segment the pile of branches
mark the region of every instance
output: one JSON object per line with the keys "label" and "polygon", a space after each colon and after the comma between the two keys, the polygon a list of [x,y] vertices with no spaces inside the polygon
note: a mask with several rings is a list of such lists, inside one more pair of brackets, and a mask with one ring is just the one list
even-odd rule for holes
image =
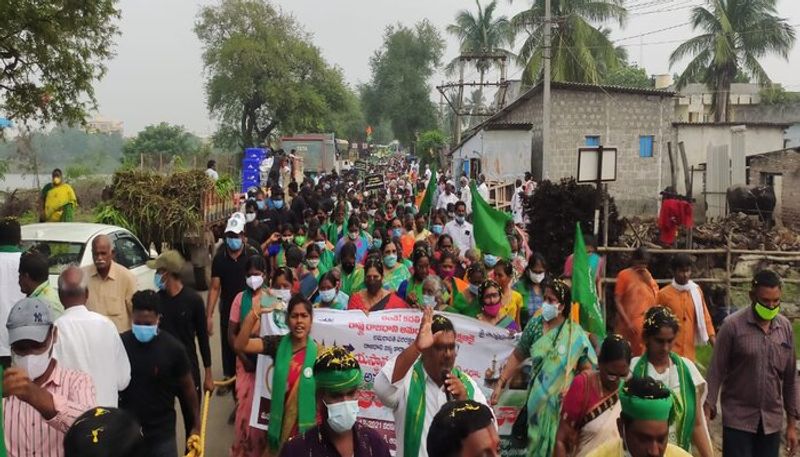
{"label": "pile of branches", "polygon": [[200,205],[203,193],[214,189],[214,184],[207,177],[203,171],[197,170],[178,171],[169,175],[161,175],[147,171],[133,170],[115,172],[106,203],[97,208],[96,217],[98,222],[126,227],[137,235],[147,247],[153,242],[158,249],[164,243],[174,245],[182,243],[187,234],[196,234],[201,232],[203,223]]}
{"label": "pile of branches", "polygon": [[[576,222],[580,222],[584,234],[593,233],[594,215],[597,199],[597,191],[593,185],[579,185],[574,178],[568,178],[556,183],[547,180],[540,183],[531,198],[527,199],[525,209],[530,221],[528,231],[531,248],[545,256],[554,271],[559,271],[565,260],[573,251]],[[609,245],[615,245],[622,231],[622,227],[614,200],[610,195],[605,196],[609,201]],[[600,220],[602,225],[604,216],[601,209]]]}

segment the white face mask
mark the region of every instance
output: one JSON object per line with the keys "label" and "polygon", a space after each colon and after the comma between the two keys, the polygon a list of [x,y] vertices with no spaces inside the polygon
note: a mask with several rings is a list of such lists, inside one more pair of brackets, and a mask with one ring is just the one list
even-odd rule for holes
{"label": "white face mask", "polygon": [[254,213],[246,213],[245,218],[246,222],[249,223],[253,222],[255,220],[256,214]]}
{"label": "white face mask", "polygon": [[246,277],[246,285],[251,289],[255,291],[259,289],[263,284],[264,280],[263,276],[259,275],[254,275]]}
{"label": "white face mask", "polygon": [[535,284],[539,284],[543,281],[545,277],[545,273],[535,273],[529,270],[528,275],[529,279]]}
{"label": "white face mask", "polygon": [[49,349],[40,354],[33,354],[25,356],[20,356],[12,352],[12,365],[25,371],[30,379],[34,380],[43,375],[49,366],[51,360],[52,350],[52,343]]}
{"label": "white face mask", "polygon": [[331,404],[326,404],[328,412],[328,424],[335,433],[342,433],[353,428],[358,416],[359,406],[357,400],[352,400]]}
{"label": "white face mask", "polygon": [[291,291],[288,289],[272,289],[272,295],[286,303],[288,303],[291,298]]}

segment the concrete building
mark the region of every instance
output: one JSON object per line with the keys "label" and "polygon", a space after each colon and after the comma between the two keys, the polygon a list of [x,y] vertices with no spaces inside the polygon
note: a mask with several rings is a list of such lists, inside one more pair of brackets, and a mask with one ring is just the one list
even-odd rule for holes
{"label": "concrete building", "polygon": [[[704,84],[700,83],[693,83],[688,85],[678,92],[675,102],[675,121],[684,123],[707,123],[713,121],[713,91]],[[761,88],[758,84],[742,83],[735,83],[731,85],[729,100],[729,104],[731,112],[731,119],[740,120],[737,114],[740,109],[746,109],[760,103],[759,93]]]}
{"label": "concrete building", "polygon": [[86,130],[91,133],[101,133],[108,134],[117,133],[123,135],[124,123],[121,121],[106,119],[98,116],[86,122]]}
{"label": "concrete building", "polygon": [[[534,86],[496,114],[465,135],[461,143],[453,149],[453,173],[459,175],[463,172],[473,176],[483,172],[490,181],[510,181],[523,175],[527,171],[532,171],[536,180],[546,179],[555,180],[576,175],[578,167],[578,151],[580,147],[600,145],[617,148],[617,181],[609,183],[609,190],[622,214],[655,214],[658,204],[659,192],[663,187],[661,170],[664,164],[667,144],[671,137],[674,106],[672,91],[569,83],[552,83],[551,135],[549,147],[543,148],[542,131],[542,85]],[[542,151],[548,151],[546,158]]]}
{"label": "concrete building", "polygon": [[773,187],[776,195],[776,206],[773,218],[780,224],[795,228],[800,228],[800,148],[789,148],[765,153],[750,157],[749,162],[749,175],[751,184],[769,185]]}

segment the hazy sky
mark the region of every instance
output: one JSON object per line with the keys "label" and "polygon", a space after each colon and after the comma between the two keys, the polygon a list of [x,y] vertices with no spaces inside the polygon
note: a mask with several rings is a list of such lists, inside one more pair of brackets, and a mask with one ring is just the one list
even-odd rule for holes
{"label": "hazy sky", "polygon": [[[100,116],[125,122],[125,136],[133,135],[147,125],[164,121],[182,125],[199,135],[210,135],[216,127],[206,111],[200,44],[192,30],[200,6],[212,2],[193,0],[121,0],[122,17],[115,58],[108,63],[108,74],[96,87]],[[381,44],[384,27],[394,23],[412,24],[426,18],[441,30],[448,43],[445,60],[450,60],[458,53],[455,39],[444,34],[444,28],[461,8],[476,9],[474,1],[460,0],[276,0],[283,10],[292,13],[312,36],[328,61],[341,67],[348,82],[353,85],[370,79],[368,59]],[[633,13],[622,31],[615,28],[612,37],[617,40],[688,22],[689,9],[697,0],[625,0]],[[678,41],[693,36],[689,25],[620,42],[629,45],[630,60],[640,63],[650,74],[671,73],[682,68],[668,69],[668,57]],[[771,57],[762,61],[769,75],[792,90],[800,90],[800,76],[782,59]],[[800,36],[800,0],[778,0],[779,13],[794,24]],[[498,12],[510,16],[528,6],[530,0],[498,1]],[[800,45],[796,45],[790,57],[796,69],[800,58]],[[519,71],[511,70],[509,77],[519,77]],[[439,83],[443,77],[439,76],[433,83]]]}

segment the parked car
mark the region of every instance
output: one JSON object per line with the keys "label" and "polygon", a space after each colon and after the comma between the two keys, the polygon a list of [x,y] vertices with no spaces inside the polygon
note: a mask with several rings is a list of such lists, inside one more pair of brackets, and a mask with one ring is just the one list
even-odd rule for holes
{"label": "parked car", "polygon": [[48,256],[50,268],[50,282],[53,287],[57,287],[57,279],[62,270],[70,264],[76,264],[82,268],[93,264],[91,248],[92,240],[101,235],[108,235],[111,239],[115,253],[115,261],[133,273],[137,282],[137,290],[154,289],[154,273],[145,263],[152,258],[151,254],[131,231],[116,226],[88,223],[40,223],[22,226],[22,246],[25,251],[34,249]]}

